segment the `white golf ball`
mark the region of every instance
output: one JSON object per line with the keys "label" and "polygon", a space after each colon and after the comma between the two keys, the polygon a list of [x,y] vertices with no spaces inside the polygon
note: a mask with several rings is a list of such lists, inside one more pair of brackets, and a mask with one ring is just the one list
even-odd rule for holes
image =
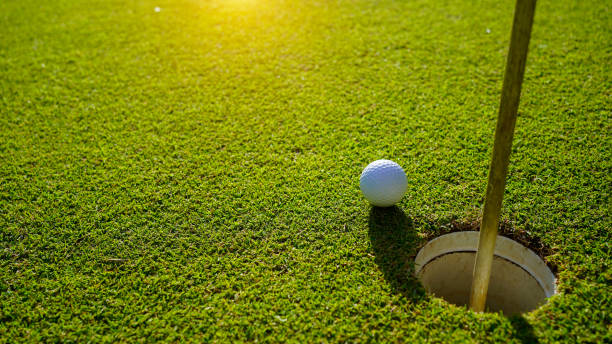
{"label": "white golf ball", "polygon": [[393,205],[399,201],[403,196],[407,187],[407,177],[401,166],[390,160],[376,160],[368,165],[363,171],[360,178],[360,188],[364,196],[372,205],[382,207],[388,207]]}

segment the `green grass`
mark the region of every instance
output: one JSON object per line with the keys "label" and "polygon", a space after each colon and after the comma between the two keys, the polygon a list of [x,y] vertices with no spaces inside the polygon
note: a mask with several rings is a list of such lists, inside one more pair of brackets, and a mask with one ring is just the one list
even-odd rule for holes
{"label": "green grass", "polygon": [[[0,6],[0,342],[212,341],[321,342],[610,342],[612,301],[610,256],[612,163],[611,68],[612,16],[608,1],[540,1],[537,8],[502,217],[550,247],[554,254],[546,258],[559,267],[559,293],[538,311],[512,318],[497,314],[476,314],[428,295],[412,276],[412,258],[425,239],[443,232],[453,223],[476,221],[482,207],[514,1],[367,1],[211,0],[67,1],[1,0]],[[360,194],[358,180],[362,167],[379,158],[394,159],[406,169],[409,190],[397,208],[373,211]]]}

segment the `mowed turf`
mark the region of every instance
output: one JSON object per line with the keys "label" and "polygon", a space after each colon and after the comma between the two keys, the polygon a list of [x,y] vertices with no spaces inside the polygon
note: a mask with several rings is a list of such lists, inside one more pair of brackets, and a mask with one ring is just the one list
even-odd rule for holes
{"label": "mowed turf", "polygon": [[[545,307],[519,317],[474,313],[428,295],[412,276],[414,255],[425,240],[462,223],[477,222],[481,212],[514,5],[513,1],[383,1],[195,0],[160,1],[2,0],[0,12],[0,342],[210,341],[317,342],[610,342],[612,298],[610,255],[612,162],[611,113],[612,14],[609,1],[538,1],[502,216],[511,226],[540,240],[554,252],[546,259],[558,267],[558,292]],[[381,157],[398,161],[408,174],[408,191],[396,209],[372,209],[360,194],[358,180],[362,168]]]}

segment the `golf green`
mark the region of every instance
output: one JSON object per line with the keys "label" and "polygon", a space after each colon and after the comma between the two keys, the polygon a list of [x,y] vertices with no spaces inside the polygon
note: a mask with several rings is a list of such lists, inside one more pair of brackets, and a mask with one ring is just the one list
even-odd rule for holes
{"label": "golf green", "polygon": [[[0,342],[398,342],[460,342],[567,343],[612,341],[611,209],[612,169],[612,3],[605,1],[538,1],[501,217],[506,231],[522,233],[545,247],[546,261],[558,271],[557,294],[538,310],[509,318],[500,313],[475,313],[427,294],[413,275],[415,254],[428,239],[457,228],[477,229],[483,204],[515,1],[361,0],[1,0],[0,5]],[[365,165],[380,158],[398,162],[407,173],[407,193],[395,208],[372,208],[359,192],[359,176]]]}

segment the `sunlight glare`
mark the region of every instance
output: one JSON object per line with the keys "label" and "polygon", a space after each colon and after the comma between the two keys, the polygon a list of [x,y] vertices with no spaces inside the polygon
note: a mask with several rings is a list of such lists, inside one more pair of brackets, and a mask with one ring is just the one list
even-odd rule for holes
{"label": "sunlight glare", "polygon": [[247,9],[255,6],[259,0],[218,0],[218,3],[223,6],[239,9]]}

